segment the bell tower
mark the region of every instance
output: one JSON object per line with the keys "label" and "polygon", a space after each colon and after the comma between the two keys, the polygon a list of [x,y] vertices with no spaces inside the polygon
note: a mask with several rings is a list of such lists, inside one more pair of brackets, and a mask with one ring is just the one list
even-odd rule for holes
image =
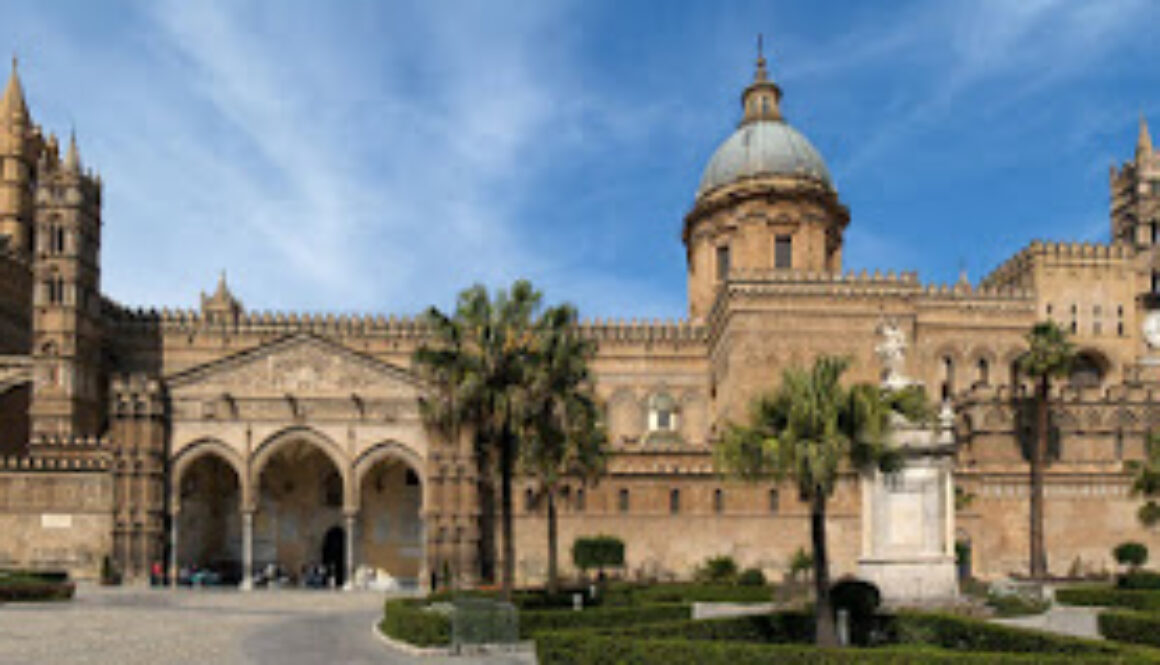
{"label": "bell tower", "polygon": [[98,435],[104,428],[104,403],[100,373],[101,308],[99,259],[101,232],[101,184],[99,178],[83,168],[74,134],[63,161],[50,152],[43,153],[36,170],[33,275],[33,361],[37,378],[34,389],[30,413],[32,434],[68,437]]}
{"label": "bell tower", "polygon": [[32,122],[17,69],[17,61],[13,57],[11,74],[0,102],[0,243],[4,244],[7,250],[26,260],[31,259],[34,209],[33,189],[35,185],[37,160],[45,147],[39,128]]}
{"label": "bell tower", "polygon": [[1112,241],[1130,244],[1137,248],[1148,248],[1158,244],[1160,236],[1160,154],[1154,149],[1146,119],[1141,115],[1134,159],[1117,170],[1113,165],[1110,175]]}

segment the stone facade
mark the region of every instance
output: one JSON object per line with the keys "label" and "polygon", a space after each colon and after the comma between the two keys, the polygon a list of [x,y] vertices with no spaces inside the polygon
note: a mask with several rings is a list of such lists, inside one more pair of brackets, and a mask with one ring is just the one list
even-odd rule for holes
{"label": "stone facade", "polygon": [[[1057,574],[1108,570],[1110,547],[1130,537],[1160,548],[1160,539],[1136,526],[1125,461],[1143,457],[1145,435],[1160,424],[1160,408],[1152,406],[1160,335],[1142,333],[1157,302],[1160,266],[1151,249],[1159,223],[1160,160],[1143,126],[1135,159],[1112,173],[1111,244],[1030,244],[978,284],[924,285],[914,273],[842,273],[842,234],[852,218],[808,141],[785,123],[778,106],[782,94],[760,63],[754,83],[745,90],[740,132],[719,150],[682,225],[688,263],[689,317],[680,322],[588,321],[579,330],[600,348],[593,367],[614,453],[609,474],[594,486],[571,485],[560,502],[561,551],[580,535],[615,534],[627,541],[628,576],[683,577],[708,556],[726,554],[779,578],[795,551],[808,545],[808,511],[790,485],[748,484],[722,477],[713,467],[712,446],[726,420],[742,418],[753,396],[771,388],[786,366],[807,364],[819,354],[845,354],[852,359],[851,380],[879,382],[902,368],[880,357],[883,329],[906,341],[905,373],[955,410],[953,442],[931,478],[954,481],[957,526],[928,553],[946,557],[956,544],[969,550],[972,573],[988,577],[1026,570],[1028,554],[1027,466],[1019,450],[1028,433],[1026,386],[1014,368],[1033,322],[1051,317],[1069,328],[1084,358],[1054,403],[1058,448],[1048,470],[1046,510],[1050,570]],[[197,310],[129,310],[100,292],[101,181],[82,166],[75,138],[61,157],[57,139],[34,124],[14,69],[0,108],[0,418],[0,534],[0,565],[68,568],[79,576],[94,577],[105,557],[132,578],[145,576],[153,562],[234,569],[244,585],[271,564],[293,577],[311,563],[326,562],[341,578],[361,567],[425,582],[436,571],[476,582],[480,539],[479,471],[468,441],[441,441],[422,425],[417,404],[425,389],[410,370],[412,353],[428,336],[422,322],[410,319],[246,311],[222,279]],[[917,543],[929,533],[872,533],[874,521],[866,512],[866,481],[851,470],[841,481],[828,509],[834,574],[854,573],[880,543]],[[535,581],[547,570],[545,514],[521,479],[516,529],[519,577]]]}

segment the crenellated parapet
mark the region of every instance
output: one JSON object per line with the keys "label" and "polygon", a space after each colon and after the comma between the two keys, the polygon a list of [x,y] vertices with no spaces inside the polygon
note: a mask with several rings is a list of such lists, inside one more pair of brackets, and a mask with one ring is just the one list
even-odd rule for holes
{"label": "crenellated parapet", "polygon": [[1052,242],[1036,240],[995,269],[982,280],[981,284],[988,288],[1011,288],[1034,289],[1034,271],[1036,267],[1074,267],[1095,268],[1112,267],[1133,257],[1137,250],[1124,243]]}
{"label": "crenellated parapet", "polygon": [[[164,334],[213,333],[284,335],[303,332],[327,336],[365,337],[420,341],[429,338],[430,328],[422,318],[388,315],[248,311],[240,313],[236,319],[216,317],[194,309],[127,308],[107,299],[104,304],[105,320],[109,327],[125,333],[142,332],[156,332]],[[581,334],[598,343],[700,342],[705,338],[704,326],[685,320],[597,319],[584,320],[578,327]]]}
{"label": "crenellated parapet", "polygon": [[579,326],[580,335],[599,344],[632,343],[651,343],[662,342],[702,344],[706,338],[705,326],[685,320],[678,321],[670,320],[611,320],[595,319],[581,322]]}
{"label": "crenellated parapet", "polygon": [[0,458],[0,472],[43,472],[47,473],[68,472],[97,472],[109,470],[112,466],[111,457],[88,457],[82,458],[54,457],[7,456]]}

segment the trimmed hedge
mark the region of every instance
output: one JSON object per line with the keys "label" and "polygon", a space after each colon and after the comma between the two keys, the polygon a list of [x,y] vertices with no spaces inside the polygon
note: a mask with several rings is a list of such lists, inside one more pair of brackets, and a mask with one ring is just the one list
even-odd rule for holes
{"label": "trimmed hedge", "polygon": [[950,665],[994,663],[1007,664],[1040,663],[1049,665],[1082,663],[1143,663],[1154,662],[1146,657],[1133,655],[1084,656],[1080,657],[1056,654],[965,653],[947,651],[935,648],[906,646],[869,649],[825,649],[804,645],[781,645],[679,640],[637,639],[600,635],[585,631],[543,632],[536,640],[537,661],[542,665],[595,665],[609,663],[629,665],[764,665],[774,662],[787,665],[810,664],[850,665],[866,663],[874,665]]}
{"label": "trimmed hedge", "polygon": [[1076,587],[1057,590],[1055,594],[1056,600],[1061,603],[1071,605],[1127,608],[1142,611],[1160,611],[1160,592],[1144,590],[1124,589],[1116,589],[1108,587]]}
{"label": "trimmed hedge", "polygon": [[[674,604],[627,608],[592,608],[579,612],[564,610],[519,611],[520,638],[526,639],[545,631],[568,629],[602,629],[614,627],[628,627],[690,618],[692,608],[686,604]],[[452,620],[448,613],[430,609],[426,601],[418,599],[398,599],[387,601],[384,608],[384,616],[380,624],[381,631],[388,636],[420,647],[445,646],[451,644]]]}
{"label": "trimmed hedge", "polygon": [[1160,573],[1153,571],[1137,570],[1117,576],[1116,584],[1117,588],[1142,590],[1147,589],[1156,590],[1160,590]]}
{"label": "trimmed hedge", "polygon": [[428,609],[425,601],[413,599],[396,599],[387,601],[384,608],[384,616],[380,624],[381,631],[389,637],[421,647],[445,646],[451,643],[451,619],[447,614],[436,610]]}
{"label": "trimmed hedge", "polygon": [[1119,611],[1101,612],[1098,618],[1100,634],[1109,640],[1160,647],[1160,617],[1149,613]]}
{"label": "trimmed hedge", "polygon": [[69,600],[75,595],[75,584],[67,580],[67,572],[0,571],[0,602],[55,601]]}
{"label": "trimmed hedge", "polygon": [[642,585],[619,584],[610,586],[604,590],[604,604],[625,606],[664,603],[724,602],[740,603],[761,602],[771,602],[775,588],[771,586],[747,586],[726,584],[672,583],[670,584]]}
{"label": "trimmed hedge", "polygon": [[895,643],[932,645],[958,651],[975,651],[1078,655],[1116,654],[1123,652],[1117,646],[1093,640],[1063,636],[1044,632],[1000,625],[960,616],[934,613],[900,612],[894,616],[893,626],[886,629],[891,634],[888,641]]}
{"label": "trimmed hedge", "polygon": [[564,610],[520,611],[520,638],[529,638],[546,631],[573,629],[597,629],[634,626],[691,618],[691,607],[686,604],[668,604],[636,607],[619,607],[593,608],[578,612]]}
{"label": "trimmed hedge", "polygon": [[[1112,644],[999,625],[954,615],[910,612],[903,612],[896,615],[878,615],[869,630],[871,644],[895,644],[937,647],[954,651],[976,651],[1076,655],[1119,654],[1122,650]],[[639,638],[682,638],[686,640],[761,643],[792,643],[808,645],[814,641],[814,620],[812,614],[801,612],[778,612],[771,614],[716,619],[676,621],[636,627],[612,628],[597,632],[606,637]]]}

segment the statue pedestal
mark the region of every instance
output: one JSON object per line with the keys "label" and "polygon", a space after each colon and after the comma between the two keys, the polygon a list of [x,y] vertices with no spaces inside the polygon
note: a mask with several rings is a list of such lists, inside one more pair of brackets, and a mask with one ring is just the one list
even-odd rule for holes
{"label": "statue pedestal", "polygon": [[954,493],[952,476],[953,442],[949,430],[940,433],[932,429],[915,428],[903,423],[896,423],[893,442],[905,456],[905,466],[896,473],[884,474],[875,469],[864,473],[862,479],[863,516],[862,521],[862,555],[859,560],[860,576],[878,585],[884,602],[895,604],[951,600],[959,596],[954,550]]}

